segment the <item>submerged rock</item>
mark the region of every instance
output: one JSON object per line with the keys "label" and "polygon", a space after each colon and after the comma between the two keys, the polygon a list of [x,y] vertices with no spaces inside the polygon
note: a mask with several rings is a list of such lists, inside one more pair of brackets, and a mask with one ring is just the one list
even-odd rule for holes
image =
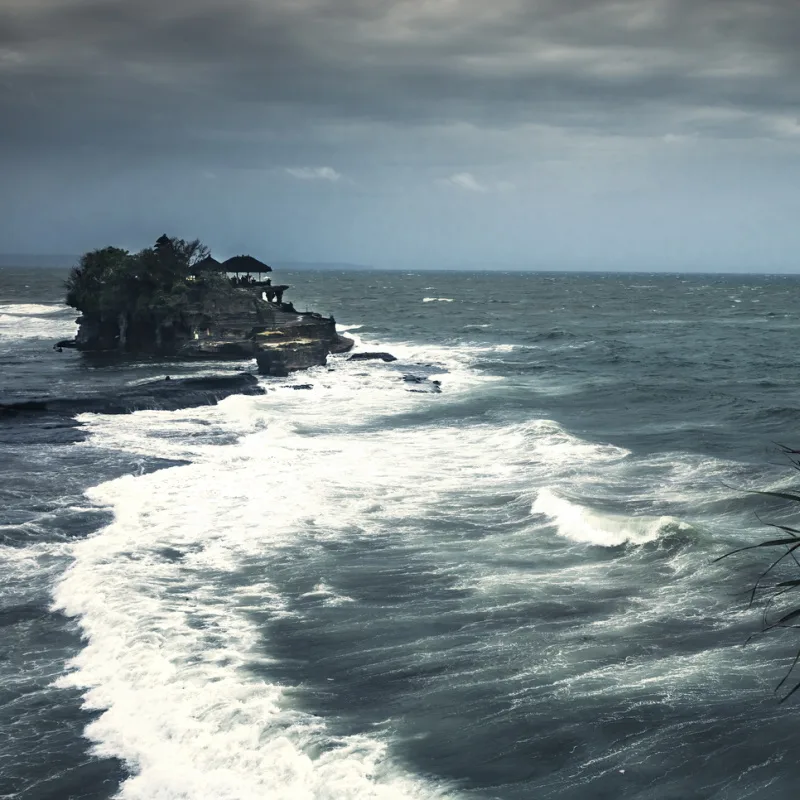
{"label": "submerged rock", "polygon": [[364,352],[362,353],[357,353],[350,356],[348,360],[352,361],[381,360],[385,362],[392,362],[397,361],[397,357],[385,352]]}
{"label": "submerged rock", "polygon": [[402,376],[404,382],[409,383],[419,388],[411,389],[407,391],[418,393],[426,393],[437,394],[441,393],[441,382],[437,380],[430,380],[426,377],[410,374],[406,374]]}

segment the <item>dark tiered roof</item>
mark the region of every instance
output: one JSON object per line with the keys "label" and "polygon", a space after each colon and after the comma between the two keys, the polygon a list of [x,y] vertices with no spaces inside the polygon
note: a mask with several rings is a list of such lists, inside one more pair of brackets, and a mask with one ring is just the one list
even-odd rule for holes
{"label": "dark tiered roof", "polygon": [[214,271],[224,271],[223,264],[211,256],[210,255],[193,264],[191,270],[192,274],[198,274],[203,271],[207,270]]}
{"label": "dark tiered roof", "polygon": [[241,255],[230,258],[223,263],[222,266],[226,272],[233,272],[256,273],[271,272],[272,268],[268,265],[249,255]]}

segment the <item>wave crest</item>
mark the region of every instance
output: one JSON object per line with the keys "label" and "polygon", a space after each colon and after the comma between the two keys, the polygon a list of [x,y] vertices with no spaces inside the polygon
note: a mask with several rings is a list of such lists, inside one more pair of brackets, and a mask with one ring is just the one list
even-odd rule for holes
{"label": "wave crest", "polygon": [[566,499],[549,489],[542,489],[538,494],[532,506],[532,513],[545,515],[553,520],[560,535],[573,541],[604,547],[616,547],[626,544],[640,545],[657,540],[667,533],[688,530],[690,526],[671,516],[632,516],[607,514]]}

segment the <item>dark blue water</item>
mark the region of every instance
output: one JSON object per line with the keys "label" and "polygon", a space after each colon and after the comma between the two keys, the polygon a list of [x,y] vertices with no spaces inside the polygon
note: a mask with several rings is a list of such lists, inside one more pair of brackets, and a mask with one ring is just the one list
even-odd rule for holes
{"label": "dark blue water", "polygon": [[[794,798],[799,738],[796,704],[778,705],[772,690],[790,665],[797,643],[792,631],[743,642],[761,626],[760,612],[746,609],[747,589],[769,562],[758,551],[714,564],[713,558],[768,534],[761,520],[790,521],[792,508],[743,490],[793,487],[795,475],[774,443],[799,444],[795,392],[798,279],[785,277],[309,272],[285,275],[295,306],[333,313],[365,349],[389,350],[398,362],[347,362],[344,356],[301,377],[314,389],[296,392],[286,380],[265,379],[264,397],[231,397],[215,407],[114,417],[84,415],[81,428],[3,423],[0,552],[2,558],[0,704],[0,796],[32,798],[534,798]],[[71,331],[75,313],[58,305],[62,272],[0,270],[0,400],[101,391],[162,375],[166,365],[151,361],[99,364],[51,345]],[[170,375],[238,369],[242,364],[171,364]],[[442,394],[420,393],[403,375],[441,380]]]}

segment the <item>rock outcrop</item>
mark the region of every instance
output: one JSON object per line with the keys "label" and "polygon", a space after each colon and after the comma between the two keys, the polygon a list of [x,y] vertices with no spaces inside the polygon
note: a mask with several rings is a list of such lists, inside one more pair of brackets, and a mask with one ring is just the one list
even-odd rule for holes
{"label": "rock outcrop", "polygon": [[[273,268],[249,255],[236,256],[223,263],[213,258],[208,248],[197,239],[189,241],[164,234],[152,246],[135,253],[111,245],[84,253],[65,280],[66,303],[81,313],[73,346],[84,352],[175,357],[185,359],[208,359],[257,360],[262,374],[285,375],[290,371],[325,364],[329,353],[347,351],[354,343],[337,334],[334,319],[309,312],[300,313],[282,298],[290,286],[260,279]],[[55,344],[56,350],[71,346],[68,341]]]}
{"label": "rock outcrop", "polygon": [[83,413],[125,414],[141,410],[170,410],[215,404],[232,394],[263,395],[265,391],[254,374],[238,373],[233,375],[192,378],[156,380],[125,388],[113,395],[90,395],[67,398],[46,398],[0,405],[0,420],[33,415],[55,417],[70,417]]}
{"label": "rock outcrop", "polygon": [[371,360],[380,360],[387,363],[397,361],[397,357],[385,352],[360,352],[350,356],[348,360],[360,361]]}
{"label": "rock outcrop", "polygon": [[263,298],[261,287],[243,287],[229,289],[216,295],[206,293],[181,309],[180,314],[165,322],[154,319],[144,326],[140,321],[135,330],[124,318],[110,320],[85,314],[77,320],[79,327],[74,346],[85,352],[119,352],[161,355],[188,359],[243,360],[256,359],[260,372],[267,375],[284,376],[292,371],[325,365],[329,354],[344,352],[353,347],[353,341],[336,333],[335,319],[310,312],[297,312],[290,303],[272,303]]}

